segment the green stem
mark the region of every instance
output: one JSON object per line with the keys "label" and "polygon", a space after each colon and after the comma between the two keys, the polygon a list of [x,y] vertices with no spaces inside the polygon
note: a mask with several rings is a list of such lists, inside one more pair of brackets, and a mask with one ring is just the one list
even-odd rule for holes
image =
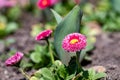
{"label": "green stem", "polygon": [[78,80],[78,78],[82,75],[78,74],[71,79],[73,80]]}
{"label": "green stem", "polygon": [[19,71],[29,80],[30,80],[30,77],[24,72],[22,68],[19,68]]}
{"label": "green stem", "polygon": [[82,71],[83,71],[83,70],[79,62],[80,52],[82,51],[77,51],[76,54],[76,66],[77,64],[76,70],[76,74],[77,74]]}
{"label": "green stem", "polygon": [[51,59],[53,65],[54,61],[54,55],[53,57],[51,46],[48,39],[46,39],[48,46]]}

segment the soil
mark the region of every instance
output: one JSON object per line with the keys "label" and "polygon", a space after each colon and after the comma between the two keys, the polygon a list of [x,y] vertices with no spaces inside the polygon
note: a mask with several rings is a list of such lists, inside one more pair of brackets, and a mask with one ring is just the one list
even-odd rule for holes
{"label": "soil", "polygon": [[[102,66],[104,66],[106,69],[107,77],[102,80],[120,80],[120,50],[120,32],[115,32],[117,33],[104,33],[98,36],[97,37],[97,41],[95,45],[95,48],[91,53],[92,62],[86,65],[85,67]],[[11,47],[12,48],[14,48],[25,53],[27,53],[32,49],[33,49],[35,44],[37,44],[39,43],[35,41],[33,37],[30,36],[31,26],[32,25],[39,22],[39,20],[38,19],[33,17],[32,15],[27,13],[28,14],[23,14],[21,21],[22,21],[22,25],[20,26],[23,26],[12,35],[9,36],[5,39],[9,38],[13,38],[16,39],[16,43],[12,44]],[[5,66],[3,61],[1,59],[0,61],[0,80],[25,80],[24,78],[16,68],[11,67],[7,67]],[[32,74],[32,70],[31,72],[29,72],[27,73]]]}
{"label": "soil", "polygon": [[34,45],[38,42],[35,41],[34,36],[33,38],[30,34],[32,29],[32,25],[36,24],[36,22],[37,24],[39,20],[36,18],[31,15],[33,14],[28,13],[24,13],[19,20],[21,24],[21,28],[19,29],[13,34],[7,37],[6,39],[11,38],[15,39],[17,41],[15,43],[11,45],[11,47],[17,49],[19,51],[23,51],[25,53],[34,48]]}
{"label": "soil", "polygon": [[[5,38],[6,39],[11,38],[15,39],[16,42],[11,45],[3,50],[6,50],[3,52],[6,52],[12,49],[14,49],[18,51],[20,51],[24,53],[28,53],[29,51],[34,49],[34,45],[37,44],[39,44],[39,42],[35,41],[34,36],[33,38],[30,34],[31,28],[32,25],[38,23],[39,21],[38,19],[34,17],[30,14],[28,13],[24,13],[19,20],[20,22],[21,20],[21,25],[20,29],[18,29],[15,33],[10,35]],[[11,67],[7,67],[4,65],[4,61],[0,59],[0,80],[26,80],[23,75],[21,75],[19,71],[18,70],[18,69]],[[30,74],[32,74],[32,72],[27,72]]]}
{"label": "soil", "polygon": [[92,63],[88,65],[87,66],[87,67],[98,66],[104,66],[106,68],[107,78],[103,80],[120,80],[120,32],[116,32],[118,33],[105,33],[97,37],[97,41],[95,45],[95,48],[92,52],[92,56],[91,54],[92,59]]}

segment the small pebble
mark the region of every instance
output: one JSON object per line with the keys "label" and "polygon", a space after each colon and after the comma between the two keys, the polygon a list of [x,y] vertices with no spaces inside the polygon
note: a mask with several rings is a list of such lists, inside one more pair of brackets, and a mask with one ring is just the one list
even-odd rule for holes
{"label": "small pebble", "polygon": [[106,72],[106,68],[102,66],[95,66],[91,68],[93,69],[97,72]]}

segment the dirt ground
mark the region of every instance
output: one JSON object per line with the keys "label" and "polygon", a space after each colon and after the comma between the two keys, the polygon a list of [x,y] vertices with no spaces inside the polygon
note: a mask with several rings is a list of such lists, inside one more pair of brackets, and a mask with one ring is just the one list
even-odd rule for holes
{"label": "dirt ground", "polygon": [[[120,32],[115,32],[117,33],[104,33],[97,37],[97,41],[95,45],[95,49],[91,52],[92,62],[85,66],[85,67],[100,66],[98,65],[103,66],[105,67],[107,71],[106,72],[108,76],[107,77],[107,78],[102,79],[105,80],[120,80],[120,67],[119,69],[120,65]],[[22,51],[22,52],[26,53],[30,50],[34,48],[34,45],[38,43],[38,42],[35,41],[33,37],[30,36],[31,26],[32,25],[38,22],[39,22],[39,20],[35,18],[34,18],[29,14],[25,14],[21,17],[25,17],[25,18],[22,22],[21,28],[12,35],[9,36],[5,39],[9,38],[13,38],[16,39],[16,43],[10,46],[12,47],[18,50],[18,51]],[[0,59],[0,80],[25,80],[24,78],[16,68],[6,67],[2,61]],[[32,72],[29,73],[32,74]]]}
{"label": "dirt ground", "polygon": [[[34,45],[37,44],[38,44],[32,36],[30,36],[31,26],[34,24],[38,23],[39,20],[31,15],[32,14],[24,13],[20,19],[21,23],[21,28],[16,31],[15,33],[10,35],[5,38],[5,39],[12,38],[16,40],[17,41],[13,44],[9,46],[11,47],[7,48],[7,50],[13,49],[17,49],[15,50],[20,51],[24,53],[28,53],[29,51],[34,49]],[[0,80],[26,80],[23,75],[21,75],[19,71],[15,68],[11,67],[7,67],[5,66],[3,61],[0,59]],[[32,74],[32,72],[29,72],[29,74]]]}
{"label": "dirt ground", "polygon": [[105,67],[107,71],[106,70],[107,75],[108,75],[106,79],[103,80],[120,80],[120,32],[115,32],[117,33],[109,33],[103,34],[97,37],[97,41],[95,45],[96,48],[92,51],[92,56],[91,54],[92,59],[92,63],[86,66],[99,66],[97,65],[103,66]]}

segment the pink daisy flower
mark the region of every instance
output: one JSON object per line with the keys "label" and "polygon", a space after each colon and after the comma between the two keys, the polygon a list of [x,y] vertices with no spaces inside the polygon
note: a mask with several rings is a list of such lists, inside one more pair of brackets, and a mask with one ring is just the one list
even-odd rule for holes
{"label": "pink daisy flower", "polygon": [[43,9],[44,9],[50,6],[50,0],[38,0],[37,4],[38,8]]}
{"label": "pink daisy flower", "polygon": [[16,2],[12,0],[0,0],[0,8],[7,7],[12,7],[16,5]]}
{"label": "pink daisy flower", "polygon": [[72,33],[68,35],[63,39],[62,44],[63,49],[69,52],[73,52],[80,51],[80,50],[85,48],[86,46],[86,37],[83,35],[79,33]]}
{"label": "pink daisy flower", "polygon": [[52,6],[58,2],[60,0],[38,0],[37,4],[38,8],[43,9],[47,8],[48,7]]}
{"label": "pink daisy flower", "polygon": [[17,64],[19,61],[20,63],[20,61],[23,57],[24,54],[20,52],[17,52],[17,53],[6,60],[5,63],[6,66],[11,66]]}
{"label": "pink daisy flower", "polygon": [[52,31],[53,30],[45,30],[41,32],[36,36],[35,40],[42,40],[47,38],[51,35]]}

